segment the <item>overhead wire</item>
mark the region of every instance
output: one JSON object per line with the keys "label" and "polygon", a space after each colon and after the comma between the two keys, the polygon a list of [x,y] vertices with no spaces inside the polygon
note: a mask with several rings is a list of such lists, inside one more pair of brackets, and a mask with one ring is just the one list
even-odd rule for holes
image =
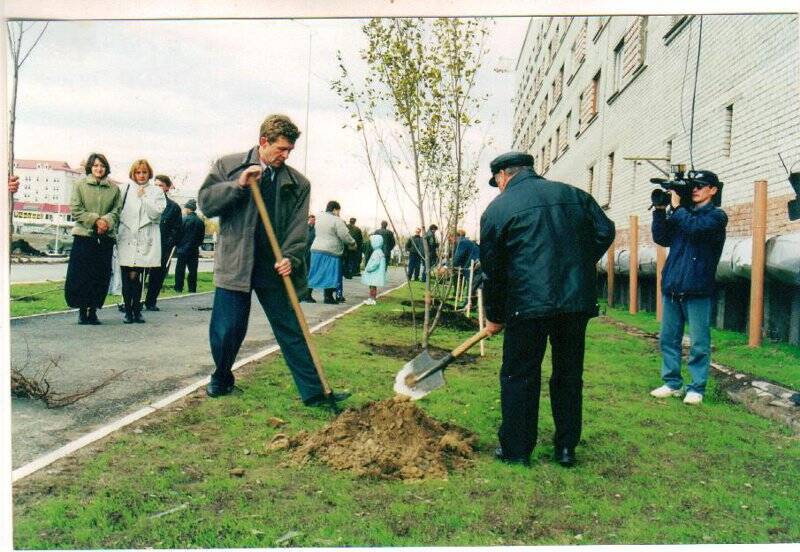
{"label": "overhead wire", "polygon": [[702,39],[703,17],[701,14],[700,18],[698,42],[693,92],[691,110],[689,146],[690,167],[694,171],[693,152],[693,144],[694,124],[695,108],[697,92],[697,88],[699,69]]}

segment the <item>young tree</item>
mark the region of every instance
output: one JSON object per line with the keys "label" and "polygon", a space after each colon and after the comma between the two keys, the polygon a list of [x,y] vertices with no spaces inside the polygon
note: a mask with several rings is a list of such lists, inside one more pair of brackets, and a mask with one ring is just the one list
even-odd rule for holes
{"label": "young tree", "polygon": [[[7,23],[7,35],[12,68],[11,102],[9,116],[8,158],[9,168],[9,176],[13,175],[14,159],[14,145],[16,110],[18,90],[19,73],[22,66],[41,39],[49,23],[44,23],[36,37],[24,53],[23,39],[25,34],[32,30],[38,24],[34,22],[12,21]],[[9,194],[9,245],[12,241],[13,227],[13,211],[14,201],[13,194]]]}

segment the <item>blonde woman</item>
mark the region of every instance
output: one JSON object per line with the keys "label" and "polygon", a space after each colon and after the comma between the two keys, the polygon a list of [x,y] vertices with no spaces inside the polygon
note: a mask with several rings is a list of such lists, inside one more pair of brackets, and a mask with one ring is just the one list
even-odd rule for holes
{"label": "blonde woman", "polygon": [[122,281],[122,289],[125,316],[124,323],[144,323],[141,313],[142,307],[142,290],[145,271],[161,266],[161,248],[160,223],[161,215],[166,206],[166,199],[163,192],[151,182],[154,173],[150,164],[144,159],[133,161],[129,174],[131,181],[122,191],[122,207],[117,242]]}
{"label": "blonde woman", "polygon": [[75,222],[72,232],[73,240],[65,283],[65,298],[68,306],[79,309],[79,324],[100,324],[95,311],[103,306],[112,272],[112,254],[117,223],[121,207],[121,197],[119,188],[108,180],[110,166],[105,156],[98,153],[91,153],[88,158],[85,167],[86,176],[73,184],[71,196],[71,214]]}

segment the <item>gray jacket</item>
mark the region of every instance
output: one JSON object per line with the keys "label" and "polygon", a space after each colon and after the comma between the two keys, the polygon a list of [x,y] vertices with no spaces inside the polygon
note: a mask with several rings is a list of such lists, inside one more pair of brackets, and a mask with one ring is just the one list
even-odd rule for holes
{"label": "gray jacket", "polygon": [[[260,164],[257,146],[247,152],[228,155],[215,162],[198,193],[199,209],[208,217],[219,217],[219,231],[215,254],[215,286],[226,289],[245,292],[251,291],[254,248],[254,236],[259,215],[249,188],[242,189],[236,184],[239,176],[248,166]],[[271,221],[281,248],[282,255],[290,260],[292,265],[292,280],[298,293],[302,294],[306,287],[306,276],[305,255],[310,189],[310,183],[300,172],[284,164],[277,173],[277,189],[276,220]]]}
{"label": "gray jacket", "polygon": [[345,245],[350,249],[355,249],[355,240],[350,234],[346,225],[340,217],[328,212],[323,212],[316,215],[315,232],[315,238],[311,246],[311,250],[324,252],[339,256],[343,254]]}

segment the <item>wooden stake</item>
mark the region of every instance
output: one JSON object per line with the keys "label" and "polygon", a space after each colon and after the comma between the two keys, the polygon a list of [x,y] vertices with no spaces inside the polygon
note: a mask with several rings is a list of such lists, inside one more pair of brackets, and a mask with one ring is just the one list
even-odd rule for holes
{"label": "wooden stake", "polygon": [[748,343],[749,347],[757,347],[761,345],[762,341],[764,309],[764,285],[766,230],[767,212],[767,181],[756,181],[754,190],[752,256],[749,323],[749,338]]}
{"label": "wooden stake", "polygon": [[[482,289],[478,288],[477,292],[479,329],[482,331],[485,327],[485,317],[483,299]],[[480,345],[480,355],[481,357],[485,356],[485,352],[484,341],[481,341],[479,347]]]}
{"label": "wooden stake", "polygon": [[629,314],[638,314],[638,215],[631,215],[629,218],[629,234],[630,232],[629,254]]}
{"label": "wooden stake", "polygon": [[473,258],[470,262],[469,284],[467,290],[466,316],[468,319],[470,316],[472,304],[472,294],[471,292],[473,283],[474,275],[475,261]]}

